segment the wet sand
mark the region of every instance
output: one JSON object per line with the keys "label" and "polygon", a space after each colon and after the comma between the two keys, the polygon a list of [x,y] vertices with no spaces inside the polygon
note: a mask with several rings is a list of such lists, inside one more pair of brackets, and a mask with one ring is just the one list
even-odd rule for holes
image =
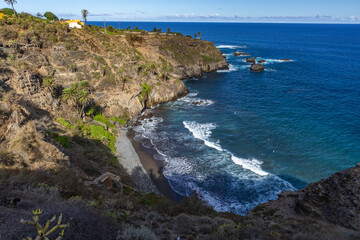
{"label": "wet sand", "polygon": [[131,129],[129,129],[127,136],[130,140],[137,154],[138,155],[143,166],[149,175],[154,184],[163,195],[168,198],[177,202],[179,202],[183,197],[172,189],[168,181],[163,174],[164,162],[157,160],[153,157],[157,153],[155,149],[146,148],[140,143],[134,140],[135,132]]}

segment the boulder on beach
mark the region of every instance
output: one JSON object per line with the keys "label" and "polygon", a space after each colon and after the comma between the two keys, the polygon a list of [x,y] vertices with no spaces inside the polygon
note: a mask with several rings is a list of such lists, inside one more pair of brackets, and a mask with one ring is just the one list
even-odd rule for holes
{"label": "boulder on beach", "polygon": [[251,71],[256,72],[261,72],[265,70],[265,67],[263,65],[259,64],[252,64],[250,68]]}
{"label": "boulder on beach", "polygon": [[235,52],[234,51],[233,56],[249,56],[249,54],[242,52]]}
{"label": "boulder on beach", "polygon": [[256,58],[258,57],[254,57],[250,58],[246,58],[246,62],[255,64]]}
{"label": "boulder on beach", "polygon": [[266,63],[266,60],[262,59],[257,61],[259,62],[257,63]]}

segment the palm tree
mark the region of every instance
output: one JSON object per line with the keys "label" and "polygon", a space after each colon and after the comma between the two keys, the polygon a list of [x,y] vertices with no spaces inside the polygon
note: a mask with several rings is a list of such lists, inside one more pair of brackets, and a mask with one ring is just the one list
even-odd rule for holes
{"label": "palm tree", "polygon": [[15,12],[14,4],[18,3],[17,2],[17,0],[4,0],[4,2],[5,2],[10,5],[11,5],[14,11],[16,18],[18,18],[18,15],[16,11]]}
{"label": "palm tree", "polygon": [[88,10],[83,9],[81,12],[82,14],[82,16],[85,22],[85,25],[87,25],[87,17],[89,14]]}
{"label": "palm tree", "polygon": [[91,89],[91,87],[88,81],[84,80],[83,81],[82,80],[78,86],[78,88],[80,88],[82,90],[90,91]]}
{"label": "palm tree", "polygon": [[78,103],[79,103],[81,107],[80,112],[80,117],[82,117],[85,109],[93,100],[89,91],[83,90],[82,89],[79,93],[78,98]]}
{"label": "palm tree", "polygon": [[78,93],[78,83],[72,83],[70,88],[67,88],[63,90],[63,92],[62,96],[65,101],[71,101],[72,105],[75,105],[76,101],[77,103]]}

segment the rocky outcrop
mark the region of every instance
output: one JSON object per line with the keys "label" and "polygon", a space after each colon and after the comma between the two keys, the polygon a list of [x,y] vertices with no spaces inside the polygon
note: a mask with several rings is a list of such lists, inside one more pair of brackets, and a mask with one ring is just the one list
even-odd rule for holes
{"label": "rocky outcrop", "polygon": [[259,64],[252,64],[250,68],[251,71],[254,72],[261,72],[265,70],[265,67],[263,65]]}
{"label": "rocky outcrop", "polygon": [[262,59],[258,60],[258,63],[266,63],[266,60]]}
{"label": "rocky outcrop", "polygon": [[255,64],[256,62],[256,58],[258,57],[254,57],[250,58],[246,58],[245,60],[246,62]]}
{"label": "rocky outcrop", "polygon": [[360,196],[360,163],[357,166],[334,174],[331,177],[309,185],[305,188],[294,192],[284,192],[280,194],[278,199],[265,204],[260,205],[250,212],[248,216],[262,216],[270,211],[272,216],[279,216],[271,221],[280,221],[284,222],[292,220],[301,221],[306,221],[321,222],[332,224],[357,231],[360,231],[360,206],[359,202]]}
{"label": "rocky outcrop", "polygon": [[249,54],[242,52],[236,52],[232,54],[234,55],[232,56],[249,56]]}

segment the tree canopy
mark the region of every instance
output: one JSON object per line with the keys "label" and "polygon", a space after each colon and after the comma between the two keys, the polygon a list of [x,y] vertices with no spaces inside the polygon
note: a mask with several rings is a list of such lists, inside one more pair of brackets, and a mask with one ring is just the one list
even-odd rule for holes
{"label": "tree canopy", "polygon": [[58,21],[59,19],[56,15],[51,12],[46,12],[44,15],[44,16],[47,20],[54,21]]}

